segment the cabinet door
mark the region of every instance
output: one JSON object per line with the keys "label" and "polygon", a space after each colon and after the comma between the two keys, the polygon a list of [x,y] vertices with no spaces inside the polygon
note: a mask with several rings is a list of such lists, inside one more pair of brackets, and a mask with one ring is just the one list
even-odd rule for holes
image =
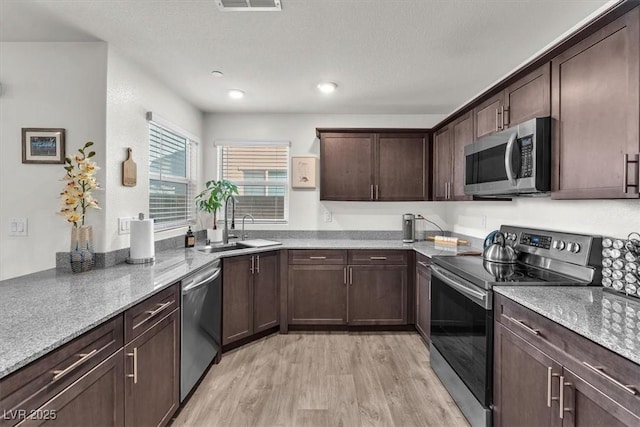
{"label": "cabinet door", "polygon": [[407,266],[390,265],[370,266],[348,266],[349,279],[348,306],[348,325],[399,325],[406,324],[407,314]]}
{"label": "cabinet door", "polygon": [[426,342],[430,341],[430,327],[431,305],[431,273],[429,265],[425,263],[426,262],[419,259],[417,260],[418,265],[416,269],[416,299],[417,303],[416,318],[416,328]]}
{"label": "cabinet door", "polygon": [[320,163],[321,175],[320,200],[374,200],[373,186],[374,178],[374,134],[342,133],[344,134],[322,134],[320,145]]}
{"label": "cabinet door", "polygon": [[249,336],[253,334],[253,271],[252,267],[251,256],[236,257],[223,259],[223,322],[222,326],[223,332],[222,344],[225,345],[238,340]]}
{"label": "cabinet door", "polygon": [[430,162],[428,150],[428,137],[423,134],[378,134],[376,162],[377,168],[375,194],[375,200],[392,201],[419,201],[428,199],[428,166]]}
{"label": "cabinet door", "polygon": [[559,377],[562,371],[562,366],[542,352],[515,334],[499,323],[495,321],[494,326],[494,423],[495,427],[528,426],[559,426],[561,421],[558,415]]}
{"label": "cabinet door", "polygon": [[450,127],[446,127],[438,132],[434,138],[434,143],[433,178],[434,178],[432,195],[434,200],[447,200],[449,197],[449,188],[451,183],[452,165],[452,149],[451,132]]}
{"label": "cabinet door", "polygon": [[538,117],[545,117],[551,115],[551,103],[550,94],[551,90],[550,63],[547,63],[538,69],[510,85],[506,88],[504,97],[505,103],[505,113],[503,118],[504,126],[507,127],[518,124],[530,119]]}
{"label": "cabinet door", "polygon": [[562,377],[564,389],[563,398],[563,427],[605,426],[610,427],[640,425],[640,419],[621,406],[617,402],[571,371],[565,368]]}
{"label": "cabinet door", "polygon": [[552,116],[554,120],[553,185],[552,199],[638,198],[638,186],[622,189],[626,177],[628,184],[638,184],[638,164],[623,164],[625,154],[633,159],[640,151],[639,133],[640,121],[640,94],[639,81],[640,45],[639,24],[640,8],[636,8],[552,60]]}
{"label": "cabinet door", "polygon": [[332,324],[343,325],[347,323],[347,267],[340,265],[291,265],[289,269],[288,318],[289,324],[297,325],[312,324]]}
{"label": "cabinet door", "polygon": [[120,350],[98,365],[70,386],[33,412],[34,418],[23,421],[19,426],[38,426],[42,425],[53,426],[124,426],[124,395],[123,350]]}
{"label": "cabinet door", "polygon": [[253,332],[256,333],[270,328],[279,325],[280,307],[279,303],[278,280],[278,257],[276,252],[267,253],[254,255],[255,264],[254,283],[254,308],[253,312],[254,326]]}
{"label": "cabinet door", "polygon": [[125,389],[125,425],[130,426],[164,426],[170,421],[172,416],[179,406],[179,390],[180,310],[177,309],[143,333],[130,343],[125,346],[125,370],[126,374]]}
{"label": "cabinet door", "polygon": [[465,164],[464,147],[473,142],[473,115],[469,113],[456,121],[452,126],[453,138],[453,142],[452,146],[453,150],[452,160],[453,164],[453,172],[452,183],[449,190],[449,199],[458,200],[471,200],[471,196],[465,195],[464,191],[465,177]]}
{"label": "cabinet door", "polygon": [[473,111],[475,125],[474,129],[473,140],[476,140],[482,137],[503,129],[502,120],[502,116],[504,109],[504,92],[500,92],[482,103],[477,107]]}

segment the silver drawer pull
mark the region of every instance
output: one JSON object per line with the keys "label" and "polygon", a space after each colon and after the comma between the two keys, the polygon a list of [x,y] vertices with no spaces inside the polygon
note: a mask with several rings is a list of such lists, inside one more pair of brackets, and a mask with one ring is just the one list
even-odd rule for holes
{"label": "silver drawer pull", "polygon": [[80,358],[75,362],[66,368],[62,370],[56,370],[52,371],[53,375],[53,381],[57,380],[64,376],[77,367],[87,361],[96,354],[98,350],[95,349],[88,353],[83,353],[79,354]]}
{"label": "silver drawer pull", "polygon": [[429,266],[426,262],[420,261],[418,261],[418,264],[426,268],[430,267]]}
{"label": "silver drawer pull", "polygon": [[638,394],[633,385],[626,385],[615,379],[603,371],[604,367],[599,367],[593,366],[587,362],[583,361],[583,363],[585,366],[606,379],[625,391],[626,392],[632,395]]}
{"label": "silver drawer pull", "polygon": [[137,370],[138,362],[138,351],[137,347],[134,347],[133,351],[134,352],[125,354],[129,357],[133,357],[133,373],[131,374],[127,374],[128,379],[129,378],[133,378],[133,383],[137,385],[138,373],[138,368]]}
{"label": "silver drawer pull", "polygon": [[508,319],[513,322],[517,324],[530,333],[534,335],[540,335],[540,331],[537,329],[532,328],[521,321],[512,317],[506,316],[504,316]]}
{"label": "silver drawer pull", "polygon": [[309,256],[309,259],[312,260],[325,260],[328,258],[325,256]]}
{"label": "silver drawer pull", "polygon": [[385,256],[370,256],[370,260],[387,260],[387,257]]}
{"label": "silver drawer pull", "polygon": [[173,301],[168,301],[168,302],[161,304],[160,304],[157,306],[159,307],[154,310],[149,310],[145,312],[149,314],[149,318],[154,316],[158,313],[162,311],[173,303]]}
{"label": "silver drawer pull", "polygon": [[555,374],[553,373],[553,369],[552,367],[548,367],[547,384],[547,406],[551,409],[552,401],[556,401],[559,400],[559,397],[553,397],[552,394],[552,378],[555,377],[559,377],[559,374]]}

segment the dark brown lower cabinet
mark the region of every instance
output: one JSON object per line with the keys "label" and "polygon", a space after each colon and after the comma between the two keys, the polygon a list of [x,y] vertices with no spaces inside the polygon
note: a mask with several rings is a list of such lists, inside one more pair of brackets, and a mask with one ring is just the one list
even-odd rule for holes
{"label": "dark brown lower cabinet", "polygon": [[417,255],[416,260],[416,316],[416,328],[426,343],[430,341],[430,331],[431,299],[431,278],[430,259],[422,255]]}
{"label": "dark brown lower cabinet", "polygon": [[496,293],[494,302],[494,426],[519,426],[640,426],[640,371],[637,365],[540,315]]}
{"label": "dark brown lower cabinet", "polygon": [[18,426],[39,426],[43,425],[71,427],[76,426],[124,426],[124,373],[123,350],[121,349],[94,368],[41,407],[32,412],[32,418],[24,420]]}
{"label": "dark brown lower cabinet", "polygon": [[223,335],[222,344],[226,345],[273,327],[279,325],[280,306],[278,280],[278,252],[267,252],[259,254],[227,258],[223,259]]}
{"label": "dark brown lower cabinet", "polygon": [[558,383],[562,368],[560,364],[516,335],[501,324],[496,322],[494,332],[494,426],[498,427],[525,426],[562,426],[559,416],[558,396],[559,390]]}
{"label": "dark brown lower cabinet", "polygon": [[342,265],[289,265],[288,319],[288,323],[292,325],[345,325],[347,321],[347,267]]}
{"label": "dark brown lower cabinet", "polygon": [[125,425],[138,427],[147,426],[165,426],[179,406],[179,386],[180,316],[180,310],[177,309],[125,346],[125,368],[126,372],[125,393]]}
{"label": "dark brown lower cabinet", "polygon": [[347,321],[349,325],[399,325],[406,324],[407,318],[407,265],[359,265],[357,266],[349,266],[348,309]]}

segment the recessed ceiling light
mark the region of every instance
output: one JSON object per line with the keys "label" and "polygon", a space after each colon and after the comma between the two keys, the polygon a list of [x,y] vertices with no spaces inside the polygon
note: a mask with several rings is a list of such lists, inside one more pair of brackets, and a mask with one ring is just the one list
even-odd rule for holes
{"label": "recessed ceiling light", "polygon": [[220,71],[215,70],[211,72],[211,73],[213,77],[220,78],[224,76],[224,74]]}
{"label": "recessed ceiling light", "polygon": [[329,94],[335,91],[337,87],[337,84],[332,82],[322,82],[317,85],[317,87],[322,93]]}
{"label": "recessed ceiling light", "polygon": [[244,91],[236,89],[231,89],[233,90],[229,90],[228,94],[229,96],[230,97],[234,99],[239,99],[243,98],[245,94]]}

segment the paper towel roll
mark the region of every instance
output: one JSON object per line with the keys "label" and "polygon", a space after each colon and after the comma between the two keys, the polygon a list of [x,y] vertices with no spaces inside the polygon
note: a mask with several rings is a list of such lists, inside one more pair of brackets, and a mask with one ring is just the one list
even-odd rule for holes
{"label": "paper towel roll", "polygon": [[130,260],[140,260],[152,258],[155,256],[153,225],[153,219],[147,219],[143,220],[131,220],[130,227]]}

